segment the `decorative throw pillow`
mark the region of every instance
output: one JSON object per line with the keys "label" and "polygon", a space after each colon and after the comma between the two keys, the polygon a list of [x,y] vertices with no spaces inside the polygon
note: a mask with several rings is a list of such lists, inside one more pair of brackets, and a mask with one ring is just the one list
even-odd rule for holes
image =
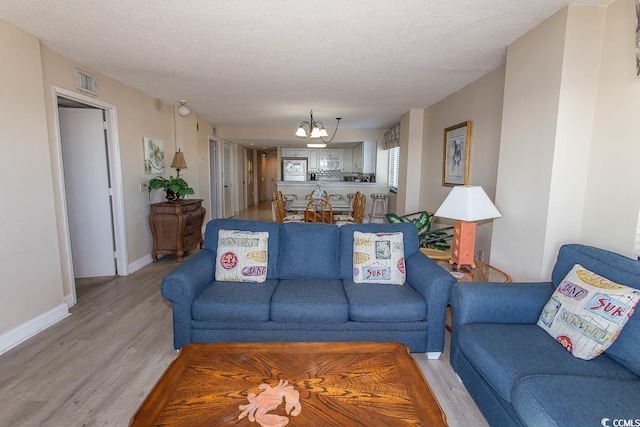
{"label": "decorative throw pillow", "polygon": [[405,271],[403,237],[403,233],[399,232],[395,233],[364,233],[356,231],[354,235],[353,258],[354,269],[353,274],[353,281],[357,283],[380,283],[402,285],[404,284],[406,275]]}
{"label": "decorative throw pillow", "polygon": [[640,298],[640,290],[615,283],[584,268],[580,264],[576,264],[563,280],[545,306],[537,323],[577,358],[588,360],[592,359],[604,352],[614,342],[633,313]]}
{"label": "decorative throw pillow", "polygon": [[221,281],[264,282],[267,276],[267,262],[268,244],[269,232],[254,232],[234,230],[228,230],[220,229],[218,235],[218,242],[216,260],[215,279]]}

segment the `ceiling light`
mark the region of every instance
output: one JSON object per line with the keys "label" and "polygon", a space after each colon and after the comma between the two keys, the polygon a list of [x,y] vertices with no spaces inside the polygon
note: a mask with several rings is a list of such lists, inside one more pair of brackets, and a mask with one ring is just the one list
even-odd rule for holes
{"label": "ceiling light", "polygon": [[185,100],[180,100],[179,102],[180,104],[177,110],[179,116],[184,117],[188,116],[190,114],[190,110],[188,106],[186,105],[187,101]]}
{"label": "ceiling light", "polygon": [[[336,118],[337,122],[336,127],[331,138],[327,140],[323,139],[329,136],[322,122],[318,122],[313,119],[313,112],[311,109],[310,114],[310,121],[302,121],[300,125],[295,134],[298,137],[307,137],[307,130],[305,129],[305,125],[308,129],[310,134],[309,138],[314,139],[321,139],[325,144],[321,144],[323,148],[326,143],[330,143],[334,138],[338,129],[341,118]],[[308,143],[307,146],[311,146]]]}
{"label": "ceiling light", "polygon": [[309,148],[325,148],[327,144],[321,143],[309,143],[305,145]]}

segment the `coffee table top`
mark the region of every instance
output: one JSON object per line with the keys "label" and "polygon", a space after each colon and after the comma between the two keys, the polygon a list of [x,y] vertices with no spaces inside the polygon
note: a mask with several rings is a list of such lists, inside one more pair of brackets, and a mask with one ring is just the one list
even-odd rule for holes
{"label": "coffee table top", "polygon": [[[179,356],[169,367],[144,401],[131,421],[130,426],[165,425],[230,425],[260,427],[259,421],[288,418],[288,426],[320,426],[325,425],[358,426],[367,425],[402,426],[407,425],[446,426],[445,416],[416,363],[405,346],[398,343],[218,343],[214,344],[189,344],[182,349]],[[265,400],[273,408],[266,414],[254,411],[255,423],[250,412],[238,420],[244,409],[260,400],[263,391]],[[299,415],[295,409],[295,397],[299,393]],[[265,396],[271,392],[271,400]],[[290,410],[288,414],[283,401]]]}

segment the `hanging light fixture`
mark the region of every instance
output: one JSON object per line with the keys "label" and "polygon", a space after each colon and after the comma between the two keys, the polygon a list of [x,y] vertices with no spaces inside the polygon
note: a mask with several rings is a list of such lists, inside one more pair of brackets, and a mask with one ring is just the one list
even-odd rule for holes
{"label": "hanging light fixture", "polygon": [[315,121],[313,117],[313,110],[310,110],[310,121],[302,121],[300,125],[295,134],[298,137],[307,137],[307,131],[304,126],[307,126],[309,131],[309,138],[314,139],[319,139],[325,144],[330,143],[334,138],[338,129],[341,118],[338,117],[336,118],[337,122],[336,127],[331,138],[327,140],[323,139],[329,136],[322,122]]}
{"label": "hanging light fixture", "polygon": [[178,108],[177,109],[178,115],[182,117],[185,117],[189,115],[190,111],[189,107],[186,105],[188,101],[184,100],[180,100],[179,103],[180,104]]}

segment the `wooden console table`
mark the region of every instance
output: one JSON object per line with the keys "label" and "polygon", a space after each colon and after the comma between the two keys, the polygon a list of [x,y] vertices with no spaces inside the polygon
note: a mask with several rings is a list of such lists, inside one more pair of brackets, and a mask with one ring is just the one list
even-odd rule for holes
{"label": "wooden console table", "polygon": [[177,201],[151,204],[151,212],[149,219],[153,240],[152,258],[156,263],[158,254],[176,254],[178,263],[182,261],[185,252],[203,246],[202,226],[206,211],[202,206],[202,199],[190,199]]}

